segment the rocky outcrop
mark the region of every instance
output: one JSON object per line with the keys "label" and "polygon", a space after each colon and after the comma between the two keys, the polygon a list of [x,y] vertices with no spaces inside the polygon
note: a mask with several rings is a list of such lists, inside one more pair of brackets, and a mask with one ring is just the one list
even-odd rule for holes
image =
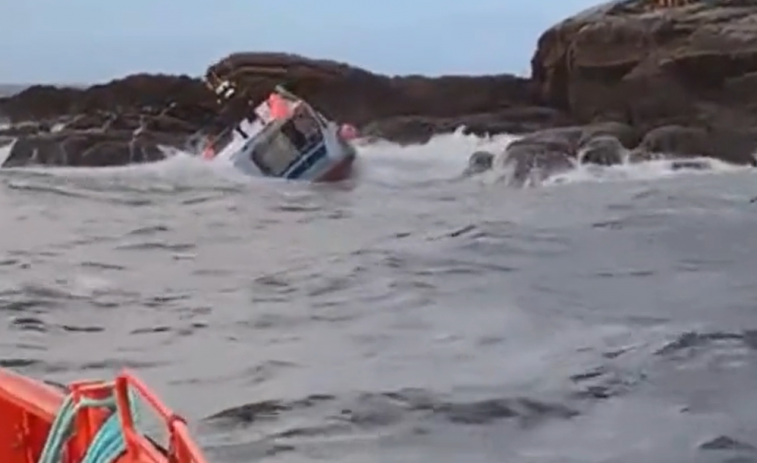
{"label": "rocky outcrop", "polygon": [[553,175],[573,169],[579,163],[610,165],[622,162],[628,149],[637,145],[639,139],[637,131],[625,124],[610,122],[537,131],[510,143],[501,154],[502,164],[510,173],[509,184],[517,186],[540,183]]}
{"label": "rocky outcrop", "polygon": [[2,167],[18,167],[32,164],[37,165],[87,167],[100,167],[159,161],[165,158],[168,151],[172,148],[183,147],[184,140],[168,134],[146,133],[135,135],[130,132],[118,131],[101,132],[91,131],[64,131],[62,132],[22,136],[12,141],[13,146]]}
{"label": "rocky outcrop", "polygon": [[722,136],[721,128],[749,130],[757,125],[757,94],[753,90],[757,82],[757,0],[684,1],[671,3],[672,7],[662,7],[662,2],[647,0],[616,0],[585,11],[552,27],[539,38],[537,50],[532,60],[532,74],[539,96],[552,106],[568,112],[580,123],[612,120],[629,124],[645,132],[663,126],[699,127]]}
{"label": "rocky outcrop", "polygon": [[309,101],[330,118],[354,124],[361,128],[362,135],[406,143],[425,142],[434,134],[453,131],[462,125],[474,133],[524,133],[543,128],[570,124],[571,120],[558,110],[539,105],[539,100],[529,79],[506,74],[487,76],[446,76],[433,78],[420,76],[391,77],[372,73],[362,69],[331,61],[310,59],[288,54],[239,53],[231,55],[209,68],[206,77],[231,80],[248,89],[255,99],[264,98],[268,90],[278,83]]}
{"label": "rocky outcrop", "polygon": [[[453,131],[463,125],[473,133],[523,133],[543,128],[570,124],[571,120],[557,109],[540,106],[530,80],[510,75],[472,77],[468,76],[451,76],[432,78],[418,76],[390,77],[332,61],[314,60],[295,55],[270,53],[245,53],[231,55],[210,67],[206,73],[214,78],[232,80],[254,100],[262,100],[275,85],[280,84],[309,101],[330,118],[356,125],[366,137],[381,138],[403,143],[425,142],[434,134]],[[214,135],[218,130],[217,109],[214,95],[202,80],[183,76],[148,75],[140,74],[87,88],[31,87],[11,97],[0,99],[0,112],[16,123],[33,120],[36,124],[16,125],[0,134],[21,137],[6,164],[21,165],[25,162],[42,162],[47,164],[72,163],[71,147],[86,139],[92,153],[78,157],[76,162],[85,165],[117,164],[159,158],[162,151],[150,141],[144,142],[147,156],[135,151],[131,132],[137,129],[152,134],[151,139],[169,140],[171,146],[183,145],[182,139],[203,130]],[[110,136],[106,149],[102,137],[103,130]],[[52,135],[48,134],[56,125],[66,127]]]}
{"label": "rocky outcrop", "polygon": [[[531,79],[509,75],[424,77],[380,75],[345,64],[281,53],[236,53],[208,67],[205,78],[233,80],[254,99],[263,99],[272,86],[281,84],[306,99],[332,119],[357,125],[364,137],[386,139],[401,143],[421,143],[438,133],[450,132],[463,125],[469,133],[485,134],[509,133],[532,134],[509,147],[508,159],[518,165],[567,165],[564,161],[610,165],[625,159],[636,161],[667,155],[688,158],[699,156],[713,157],[737,164],[756,165],[753,154],[757,148],[757,56],[757,0],[616,0],[584,11],[553,26],[541,36],[533,59]],[[219,130],[215,97],[201,80],[184,76],[136,75],[84,89],[35,86],[9,98],[0,98],[0,112],[14,122],[34,120],[36,125],[16,125],[0,135],[20,137],[10,158],[17,165],[27,162],[71,162],[70,151],[66,140],[89,139],[90,154],[78,160],[83,164],[119,163],[160,157],[158,145],[182,147],[202,129],[212,134]],[[146,151],[141,155],[134,151],[136,138]]]}
{"label": "rocky outcrop", "polygon": [[16,124],[0,131],[0,137],[16,139],[2,167],[16,167],[31,164],[98,167],[157,161],[166,157],[167,148],[184,148],[199,128],[212,125],[216,110],[213,96],[201,81],[184,76],[172,76],[139,74],[86,88],[61,88],[50,86],[32,86],[17,94],[0,100],[0,112]]}
{"label": "rocky outcrop", "polygon": [[640,138],[641,132],[626,124],[615,122],[607,122],[537,131],[511,142],[500,153],[476,152],[470,156],[465,175],[474,175],[501,166],[509,176],[506,182],[513,186],[537,185],[556,175],[586,164],[606,166],[663,159],[672,160],[671,168],[704,169],[709,165],[702,158],[720,159],[733,164],[755,166],[754,149],[757,144],[757,130],[707,130],[693,127],[665,126],[653,129]]}
{"label": "rocky outcrop", "polygon": [[216,110],[214,98],[212,94],[200,80],[186,76],[135,74],[106,83],[84,88],[60,87],[45,85],[32,86],[12,96],[0,99],[0,113],[9,118],[11,122],[58,119],[62,117],[81,116],[106,118],[115,113],[126,115],[156,114],[173,104],[171,115],[190,123],[200,125],[208,122]]}

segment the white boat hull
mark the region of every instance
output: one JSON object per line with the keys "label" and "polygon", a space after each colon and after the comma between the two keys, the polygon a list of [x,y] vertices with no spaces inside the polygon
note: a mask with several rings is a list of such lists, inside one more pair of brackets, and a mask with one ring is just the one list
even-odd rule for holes
{"label": "white boat hull", "polygon": [[302,101],[298,101],[292,108],[292,114],[286,119],[273,120],[266,112],[261,114],[264,103],[258,108],[259,120],[240,128],[249,136],[240,147],[229,147],[219,154],[218,158],[224,158],[245,175],[276,177],[289,180],[301,180],[314,182],[339,181],[350,178],[357,151],[342,135],[340,126],[326,119]]}

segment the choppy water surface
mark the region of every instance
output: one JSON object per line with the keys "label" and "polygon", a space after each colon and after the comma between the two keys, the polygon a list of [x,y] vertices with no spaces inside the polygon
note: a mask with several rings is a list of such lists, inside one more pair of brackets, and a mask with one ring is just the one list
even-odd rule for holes
{"label": "choppy water surface", "polygon": [[342,187],[298,185],[242,179],[226,168],[180,157],[152,166],[104,170],[19,170],[0,174],[0,209],[3,213],[0,259],[0,363],[30,375],[56,381],[110,376],[123,366],[132,367],[192,422],[209,457],[216,462],[282,461],[377,462],[527,462],[754,461],[750,442],[757,445],[757,255],[756,177],[749,170],[674,174],[658,164],[571,173],[559,184],[517,191],[485,178],[457,179],[476,140],[452,135],[415,148],[365,147],[361,181]]}

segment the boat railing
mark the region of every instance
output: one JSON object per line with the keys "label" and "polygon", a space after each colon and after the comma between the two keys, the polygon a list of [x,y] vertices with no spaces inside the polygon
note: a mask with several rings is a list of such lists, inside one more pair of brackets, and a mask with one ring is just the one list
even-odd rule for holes
{"label": "boat railing", "polygon": [[[173,462],[184,463],[207,463],[203,453],[193,440],[185,420],[168,407],[137,377],[126,370],[116,378],[115,383],[116,398],[121,420],[123,425],[127,449],[133,452],[139,452],[145,449],[155,450],[154,446],[141,434],[135,429],[132,414],[128,412],[131,408],[129,389],[134,390],[161,416],[169,434],[169,445],[168,454]],[[158,454],[154,453],[150,456],[161,458]]]}
{"label": "boat railing", "polygon": [[[136,429],[132,412],[136,406],[132,402],[133,396],[137,395],[157,413],[168,431],[169,440],[167,452],[170,463],[207,463],[203,453],[194,442],[185,420],[169,408],[137,377],[132,373],[125,370],[118,375],[112,383],[96,382],[83,382],[71,384],[71,390],[75,399],[90,398],[97,398],[109,393],[113,394],[115,402],[127,453],[132,457],[129,461],[151,461],[155,463],[165,463],[166,458],[151,441]],[[93,435],[95,423],[83,423],[87,428],[83,434]]]}
{"label": "boat railing", "polygon": [[287,98],[295,101],[302,105],[308,112],[312,114],[321,126],[322,128],[326,128],[328,124],[327,120],[321,113],[317,111],[310,105],[304,100],[292,92],[288,90],[281,85],[277,85],[275,88],[276,92]]}

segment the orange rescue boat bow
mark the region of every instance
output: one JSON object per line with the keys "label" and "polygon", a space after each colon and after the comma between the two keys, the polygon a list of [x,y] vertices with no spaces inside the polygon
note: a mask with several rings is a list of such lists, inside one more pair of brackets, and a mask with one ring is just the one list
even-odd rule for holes
{"label": "orange rescue boat bow", "polygon": [[[69,396],[48,385],[0,368],[0,463],[208,463],[192,438],[184,420],[162,403],[138,377],[124,370],[113,382],[92,381],[78,382],[69,385]],[[167,449],[162,449],[137,430],[132,412],[134,408],[133,399],[139,396],[159,415],[168,431],[169,441]]]}

